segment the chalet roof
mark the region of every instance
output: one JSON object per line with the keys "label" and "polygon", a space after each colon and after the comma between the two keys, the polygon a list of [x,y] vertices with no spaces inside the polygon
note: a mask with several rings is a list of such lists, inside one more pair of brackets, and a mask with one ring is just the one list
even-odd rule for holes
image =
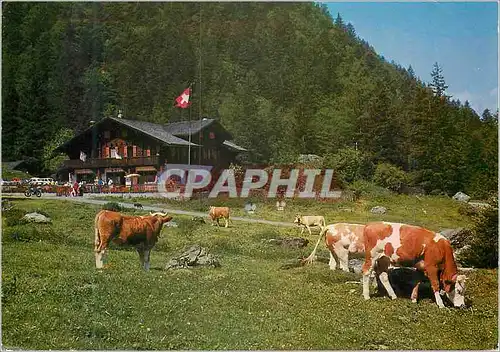
{"label": "chalet roof", "polygon": [[234,151],[243,152],[248,150],[244,148],[240,146],[239,146],[234,143],[230,141],[227,140],[223,142],[223,145],[227,147],[229,149]]}
{"label": "chalet roof", "polygon": [[15,170],[15,168],[19,166],[26,161],[24,160],[16,160],[18,161],[2,162],[2,166],[6,169],[11,170]]}
{"label": "chalet roof", "polygon": [[170,145],[176,145],[187,146],[190,144],[193,146],[199,146],[196,144],[177,137],[172,134],[168,129],[168,125],[165,125],[142,121],[136,120],[132,120],[122,119],[110,117],[110,119],[119,123],[130,127],[140,131],[153,137]]}
{"label": "chalet roof", "polygon": [[[188,136],[191,131],[192,136],[216,121],[215,119],[203,118],[202,120],[184,121],[165,124],[161,124],[137,120],[131,120],[119,118],[109,117],[98,122],[99,124],[107,120],[111,120],[122,125],[127,126],[141,132],[165,143],[169,145],[186,146],[201,146],[178,137]],[[229,149],[238,152],[247,151],[246,149],[226,139],[222,144]],[[64,147],[70,144],[85,133],[89,133],[89,131],[97,125],[97,123],[77,136],[58,147],[57,150],[62,151]],[[232,136],[227,132],[226,132],[227,136]]]}
{"label": "chalet roof", "polygon": [[177,136],[188,136],[191,131],[191,135],[197,133],[211,124],[215,121],[215,119],[203,118],[202,120],[184,121],[170,123],[163,125],[170,134]]}

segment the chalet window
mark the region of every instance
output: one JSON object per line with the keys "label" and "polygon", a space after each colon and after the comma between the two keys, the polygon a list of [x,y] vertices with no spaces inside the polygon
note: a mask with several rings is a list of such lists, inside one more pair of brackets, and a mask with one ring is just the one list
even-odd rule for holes
{"label": "chalet window", "polygon": [[215,139],[215,133],[214,132],[210,132],[209,134],[209,138],[211,139]]}
{"label": "chalet window", "polygon": [[104,131],[104,138],[106,139],[110,139],[110,131]]}
{"label": "chalet window", "polygon": [[122,129],[121,134],[122,137],[125,138],[127,137],[127,130],[126,129]]}

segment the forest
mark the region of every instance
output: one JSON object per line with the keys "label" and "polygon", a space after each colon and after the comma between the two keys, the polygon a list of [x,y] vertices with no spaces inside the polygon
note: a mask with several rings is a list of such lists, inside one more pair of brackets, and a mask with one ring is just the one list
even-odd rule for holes
{"label": "forest", "polygon": [[[53,174],[57,169],[62,157],[53,153],[55,147],[88,127],[91,122],[122,113],[124,118],[163,123],[206,116],[217,119],[234,136],[234,142],[250,150],[241,163],[268,164],[294,163],[302,153],[322,156],[322,167],[334,168],[346,184],[361,180],[373,181],[399,192],[403,185],[421,188],[431,194],[452,194],[461,190],[479,199],[497,191],[498,167],[498,112],[486,110],[479,115],[468,104],[446,94],[446,79],[438,62],[431,68],[433,82],[423,82],[410,67],[404,67],[379,55],[371,45],[357,36],[354,26],[345,22],[340,14],[330,14],[325,5],[315,3],[141,2],[137,3],[91,2],[9,2],[2,5],[2,160],[30,159],[39,174]],[[192,106],[188,109],[175,108],[174,99],[190,84],[192,88]]]}

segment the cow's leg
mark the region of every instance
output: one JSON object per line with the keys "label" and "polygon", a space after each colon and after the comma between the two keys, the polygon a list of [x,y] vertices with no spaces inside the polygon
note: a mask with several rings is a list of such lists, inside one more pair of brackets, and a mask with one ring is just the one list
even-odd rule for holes
{"label": "cow's leg", "polygon": [[391,299],[396,299],[397,297],[391,285],[390,284],[388,277],[388,273],[385,271],[379,275],[379,278],[381,282],[386,290]]}
{"label": "cow's leg", "polygon": [[334,250],[339,260],[339,265],[341,270],[349,272],[348,263],[348,250],[338,241],[334,246]]}
{"label": "cow's leg", "polygon": [[334,271],[336,270],[336,268],[337,264],[334,256],[332,252],[330,250],[330,255],[329,268]]}
{"label": "cow's leg", "polygon": [[307,224],[306,226],[310,236],[312,235],[312,233],[310,228]]}
{"label": "cow's leg", "polygon": [[140,263],[143,268],[145,267],[145,250],[143,246],[141,245],[142,246],[137,246],[136,249],[139,255]]}
{"label": "cow's leg", "polygon": [[411,299],[413,303],[417,303],[418,297],[418,292],[419,286],[421,282],[418,282],[413,289],[411,295]]}
{"label": "cow's leg", "polygon": [[225,220],[225,228],[228,228],[228,224],[229,224],[228,218],[224,218]]}
{"label": "cow's leg", "polygon": [[427,265],[426,263],[425,268],[426,274],[430,281],[435,297],[436,303],[439,307],[440,308],[445,308],[444,304],[440,295],[439,283],[438,274],[438,270],[436,266],[432,265]]}
{"label": "cow's leg", "polygon": [[110,237],[101,234],[100,236],[100,240],[99,242],[96,238],[95,252],[96,266],[97,269],[101,269],[104,267],[104,263],[106,260],[108,246],[110,241]]}
{"label": "cow's leg", "polygon": [[102,269],[104,265],[105,253],[104,251],[96,251],[95,254],[96,264],[96,268],[98,269]]}
{"label": "cow's leg", "polygon": [[150,269],[150,256],[151,248],[146,248],[144,251],[144,269],[147,271],[151,270]]}
{"label": "cow's leg", "polygon": [[301,227],[301,231],[300,235],[302,235],[304,231],[305,227],[304,225],[302,226]]}
{"label": "cow's leg", "polygon": [[370,279],[372,275],[377,258],[372,258],[370,251],[366,251],[365,256],[365,261],[362,268],[362,272],[363,296],[365,300],[371,299],[370,298],[370,291],[369,287],[370,283]]}

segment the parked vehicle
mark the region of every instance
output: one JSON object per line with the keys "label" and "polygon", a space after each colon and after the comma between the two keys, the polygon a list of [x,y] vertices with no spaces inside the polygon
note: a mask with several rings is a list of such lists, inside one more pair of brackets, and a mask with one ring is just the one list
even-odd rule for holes
{"label": "parked vehicle", "polygon": [[31,184],[42,185],[54,185],[55,183],[54,179],[52,178],[43,178],[33,177],[29,179],[29,183]]}
{"label": "parked vehicle", "polygon": [[27,197],[31,197],[31,195],[34,195],[41,198],[42,192],[38,187],[30,186],[24,193],[25,196]]}

